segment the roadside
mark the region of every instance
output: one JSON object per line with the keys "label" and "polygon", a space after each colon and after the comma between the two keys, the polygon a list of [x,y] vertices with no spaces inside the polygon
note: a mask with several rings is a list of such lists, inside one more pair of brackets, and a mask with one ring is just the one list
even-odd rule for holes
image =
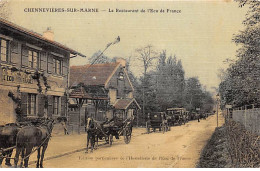
{"label": "roadside", "polygon": [[228,141],[226,136],[225,135],[225,127],[223,126],[216,128],[216,129],[212,136],[205,147],[204,148],[200,158],[199,162],[197,166],[199,168],[228,168],[232,167],[232,163],[228,150]]}
{"label": "roadside", "polygon": [[216,128],[216,129],[212,136],[203,150],[197,167],[202,168],[260,168],[260,136],[252,133],[246,130],[244,126],[240,123],[231,120],[226,122],[226,124],[220,127]]}

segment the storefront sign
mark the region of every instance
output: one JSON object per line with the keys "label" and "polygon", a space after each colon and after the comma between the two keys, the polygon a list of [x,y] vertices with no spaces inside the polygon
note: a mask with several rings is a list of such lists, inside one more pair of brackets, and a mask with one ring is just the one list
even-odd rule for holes
{"label": "storefront sign", "polygon": [[2,68],[2,78],[1,80],[5,82],[21,83],[26,84],[33,84],[33,82],[32,75],[30,74],[25,73],[21,71],[17,71],[13,72],[10,70],[5,69],[7,68]]}

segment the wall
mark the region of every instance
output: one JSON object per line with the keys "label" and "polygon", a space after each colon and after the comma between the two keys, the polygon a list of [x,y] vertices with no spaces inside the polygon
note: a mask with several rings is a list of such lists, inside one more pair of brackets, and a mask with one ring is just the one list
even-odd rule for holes
{"label": "wall", "polygon": [[10,87],[5,89],[1,89],[2,86],[0,86],[0,118],[0,125],[3,125],[9,123],[14,123],[16,120],[15,109],[14,111],[15,107],[16,107],[11,98],[8,97],[8,92],[11,91],[15,91],[15,88]]}
{"label": "wall", "polygon": [[244,125],[247,130],[253,133],[260,135],[260,108],[253,108],[255,109],[239,110],[234,110],[233,113],[233,120],[240,123]]}
{"label": "wall", "polygon": [[117,99],[117,93],[116,89],[109,89],[109,93],[110,103],[112,105],[114,105]]}

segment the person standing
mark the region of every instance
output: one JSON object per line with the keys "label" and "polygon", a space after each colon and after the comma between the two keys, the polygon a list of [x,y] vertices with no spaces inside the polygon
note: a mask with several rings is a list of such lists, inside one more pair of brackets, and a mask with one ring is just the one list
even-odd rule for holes
{"label": "person standing", "polygon": [[68,128],[67,130],[67,125],[65,120],[64,118],[61,122],[62,126],[63,126],[64,132],[65,135],[69,135]]}

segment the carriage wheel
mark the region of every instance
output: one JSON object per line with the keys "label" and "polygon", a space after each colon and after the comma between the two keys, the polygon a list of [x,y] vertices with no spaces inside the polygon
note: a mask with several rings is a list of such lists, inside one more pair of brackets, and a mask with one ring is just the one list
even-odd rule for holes
{"label": "carriage wheel", "polygon": [[113,140],[113,135],[111,133],[109,136],[109,146],[112,146]]}
{"label": "carriage wheel", "polygon": [[125,143],[127,144],[130,143],[131,139],[131,132],[130,128],[126,128],[123,133]]}

